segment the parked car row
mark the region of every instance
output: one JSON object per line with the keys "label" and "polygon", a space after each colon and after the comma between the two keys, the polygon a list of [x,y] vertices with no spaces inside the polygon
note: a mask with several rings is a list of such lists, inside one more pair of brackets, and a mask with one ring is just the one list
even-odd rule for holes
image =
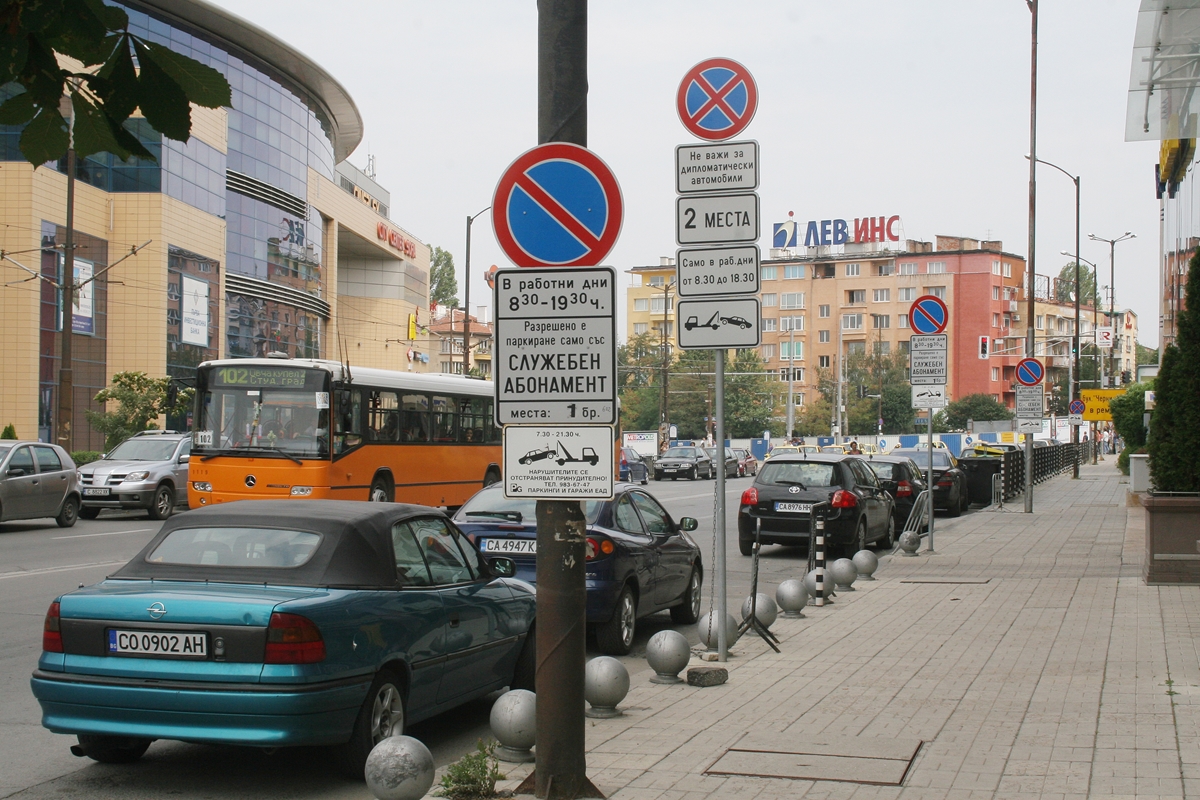
{"label": "parked car row", "polygon": [[[654,478],[659,481],[668,479],[673,480],[684,478],[691,480],[702,479],[714,479],[720,467],[718,463],[720,456],[717,448],[688,445],[669,447],[657,460],[654,467]],[[752,476],[758,473],[759,463],[747,449],[726,447],[723,452],[725,478]]]}

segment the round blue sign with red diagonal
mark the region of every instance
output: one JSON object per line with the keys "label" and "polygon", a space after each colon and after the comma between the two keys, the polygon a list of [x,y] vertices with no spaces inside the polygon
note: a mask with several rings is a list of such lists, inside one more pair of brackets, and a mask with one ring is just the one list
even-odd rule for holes
{"label": "round blue sign with red diagonal", "polygon": [[723,58],[712,58],[701,62],[689,70],[682,81],[677,93],[677,110],[683,124],[694,136],[711,141],[722,141],[737,135],[751,122],[757,107],[757,89],[753,78],[747,69],[738,62]]}
{"label": "round blue sign with red diagonal", "polygon": [[1034,358],[1024,358],[1016,365],[1016,377],[1018,382],[1025,386],[1035,386],[1041,383],[1044,377],[1044,368],[1040,361]]}
{"label": "round blue sign with red diagonal", "polygon": [[941,334],[948,324],[948,310],[946,304],[938,297],[931,295],[925,295],[914,301],[910,308],[910,325],[912,330],[921,335]]}
{"label": "round blue sign with red diagonal", "polygon": [[1080,399],[1071,400],[1069,407],[1069,414],[1074,415],[1082,415],[1084,412],[1086,407],[1084,402]]}
{"label": "round blue sign with red diagonal", "polygon": [[513,264],[520,267],[563,266],[598,266],[612,248],[620,232],[623,216],[623,203],[619,186],[611,170],[596,154],[576,144],[553,142],[538,146],[521,155],[505,170],[497,186],[493,200],[492,217],[497,241]]}

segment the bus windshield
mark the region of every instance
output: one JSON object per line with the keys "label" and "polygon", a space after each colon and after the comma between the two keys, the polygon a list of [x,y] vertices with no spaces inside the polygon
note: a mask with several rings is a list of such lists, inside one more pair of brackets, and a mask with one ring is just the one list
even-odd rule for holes
{"label": "bus windshield", "polygon": [[194,430],[193,453],[203,455],[248,455],[300,459],[328,459],[330,455],[329,441],[330,375],[326,370],[293,367],[219,365],[199,370],[197,377],[198,418]]}

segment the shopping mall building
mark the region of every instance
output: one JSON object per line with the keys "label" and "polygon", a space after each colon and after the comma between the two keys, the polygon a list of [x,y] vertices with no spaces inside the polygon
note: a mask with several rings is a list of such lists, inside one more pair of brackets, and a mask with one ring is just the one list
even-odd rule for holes
{"label": "shopping mall building", "polygon": [[[126,0],[132,32],[220,70],[232,86],[232,108],[192,110],[192,137],[186,144],[165,139],[138,117],[128,126],[158,160],[121,162],[104,153],[78,162],[74,212],[76,279],[100,275],[79,293],[73,315],[74,449],[102,449],[102,437],[87,425],[84,409],[100,410],[92,398],[119,371],[188,378],[203,360],[283,353],[305,357],[349,357],[352,364],[397,369],[429,369],[406,338],[410,313],[427,323],[430,248],[391,219],[389,193],[345,160],[363,140],[363,121],[348,92],[316,63],[266,32],[212,5],[194,0]],[[60,279],[66,217],[66,162],[33,168],[17,150],[21,128],[0,125],[0,189],[3,193],[0,275],[0,322],[5,344],[4,390],[0,394],[0,426],[13,423],[20,438],[49,438],[56,425],[61,316],[56,280]],[[147,247],[105,272],[105,268],[147,241]],[[22,266],[49,280],[34,279]]]}

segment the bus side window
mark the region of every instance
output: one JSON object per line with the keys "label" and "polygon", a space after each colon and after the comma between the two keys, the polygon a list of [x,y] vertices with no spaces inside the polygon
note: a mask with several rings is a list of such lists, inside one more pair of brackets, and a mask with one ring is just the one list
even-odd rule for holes
{"label": "bus side window", "polygon": [[485,418],[485,404],[486,398],[476,397],[463,397],[458,399],[460,411],[459,418],[459,441],[466,443],[481,443],[485,441],[485,427],[490,421]]}
{"label": "bus side window", "polygon": [[402,396],[402,414],[401,441],[408,442],[424,442],[429,441],[429,427],[428,420],[429,400],[428,396],[412,394]]}
{"label": "bus side window", "polygon": [[486,398],[484,404],[484,416],[483,423],[484,441],[488,443],[499,444],[502,440],[502,429],[494,423],[493,398]]}
{"label": "bus side window", "polygon": [[392,443],[399,441],[399,429],[400,425],[398,400],[396,393],[387,391],[372,391],[368,417],[368,425],[367,436],[370,441]]}
{"label": "bus side window", "polygon": [[457,415],[453,398],[442,396],[433,396],[433,440],[439,442],[455,442],[456,419]]}
{"label": "bus side window", "polygon": [[337,426],[335,430],[335,453],[342,453],[360,444],[362,440],[363,429],[362,418],[362,391],[356,388],[349,391],[350,399],[349,404],[337,409]]}

